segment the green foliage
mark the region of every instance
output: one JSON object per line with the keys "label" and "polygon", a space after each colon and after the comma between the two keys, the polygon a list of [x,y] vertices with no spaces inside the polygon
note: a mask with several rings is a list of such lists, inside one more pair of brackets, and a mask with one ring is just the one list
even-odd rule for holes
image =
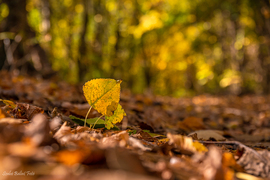
{"label": "green foliage", "polygon": [[[86,120],[87,125],[92,127],[95,128],[106,128],[106,122],[102,119],[101,119],[98,117],[95,118],[87,119]],[[75,123],[80,125],[81,126],[85,125],[84,124],[85,119],[83,119],[70,115],[69,118]],[[113,125],[114,126],[110,129],[116,130],[120,130],[119,129],[117,126]]]}
{"label": "green foliage", "polygon": [[[105,122],[104,120],[99,118],[100,117],[95,117],[97,118],[86,119],[86,120],[87,125],[90,126],[94,126],[94,128],[104,128],[105,126]],[[81,119],[77,117],[70,115],[69,117],[71,120],[77,124],[81,125],[82,127],[84,124],[85,119],[84,121],[84,119]],[[94,125],[95,123],[95,127]]]}

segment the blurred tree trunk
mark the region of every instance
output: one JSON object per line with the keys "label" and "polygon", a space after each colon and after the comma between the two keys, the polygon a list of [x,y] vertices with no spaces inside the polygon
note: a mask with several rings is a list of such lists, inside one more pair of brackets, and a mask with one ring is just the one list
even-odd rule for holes
{"label": "blurred tree trunk", "polygon": [[255,2],[251,0],[250,1],[251,7],[253,8],[254,12],[254,17],[256,25],[256,33],[262,38],[259,46],[258,63],[256,64],[258,76],[261,77],[260,81],[262,88],[263,93],[268,94],[270,91],[270,39],[270,4],[268,0],[263,0],[259,2]]}
{"label": "blurred tree trunk", "polygon": [[84,9],[83,17],[82,28],[80,36],[79,53],[79,58],[77,62],[78,62],[79,74],[79,81],[83,81],[86,74],[88,70],[87,63],[88,59],[87,58],[87,52],[86,39],[86,35],[88,28],[90,11],[91,11],[92,1],[90,0],[83,0]]}
{"label": "blurred tree trunk", "polygon": [[93,55],[91,60],[92,72],[92,76],[95,77],[99,74],[100,76],[102,73],[102,65],[104,53],[104,39],[106,36],[107,31],[106,33],[107,27],[106,28],[105,6],[104,8],[105,4],[100,0],[95,0],[93,3],[93,8],[94,12],[93,12],[95,24],[94,40],[93,45]]}
{"label": "blurred tree trunk", "polygon": [[9,14],[5,20],[1,22],[0,28],[0,32],[10,32],[14,33],[14,39],[8,38],[1,42],[1,50],[4,46],[6,56],[3,68],[10,70],[18,70],[22,73],[25,73],[34,75],[40,74],[45,77],[52,75],[53,71],[50,64],[46,53],[40,45],[39,43],[36,43],[35,36],[35,32],[30,27],[27,20],[27,12],[25,8],[26,6],[26,0],[3,0],[2,2],[7,4],[9,10]]}

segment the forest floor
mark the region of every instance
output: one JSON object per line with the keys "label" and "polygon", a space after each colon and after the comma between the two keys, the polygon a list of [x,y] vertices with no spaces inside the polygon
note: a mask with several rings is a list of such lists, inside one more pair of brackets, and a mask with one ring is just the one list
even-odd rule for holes
{"label": "forest floor", "polygon": [[[74,123],[71,117],[84,118],[90,106],[83,96],[82,86],[73,86],[66,83],[49,80],[36,79],[31,77],[13,76],[6,72],[0,72],[0,98],[4,101],[0,101],[0,179],[7,180],[19,179],[26,180],[38,179],[43,180],[84,180],[88,179],[95,180],[153,180],[157,179],[202,180],[263,179],[270,178],[270,96],[261,96],[251,95],[239,97],[235,96],[220,96],[203,95],[190,98],[176,98],[147,95],[134,95],[127,91],[122,91],[120,103],[127,114],[117,128],[109,130],[99,124],[93,129]],[[99,113],[92,109],[88,118],[100,117]]]}

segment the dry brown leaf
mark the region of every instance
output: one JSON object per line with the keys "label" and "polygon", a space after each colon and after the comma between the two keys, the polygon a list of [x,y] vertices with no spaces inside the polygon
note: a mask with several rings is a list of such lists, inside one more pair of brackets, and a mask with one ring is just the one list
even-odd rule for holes
{"label": "dry brown leaf", "polygon": [[262,159],[259,158],[256,154],[251,151],[247,151],[246,149],[243,154],[237,161],[237,163],[243,167],[247,173],[257,176],[260,176],[265,178],[268,177],[269,179],[270,175],[270,152],[266,150],[261,151],[257,151],[257,152],[260,156]]}
{"label": "dry brown leaf", "polygon": [[88,155],[87,152],[80,150],[63,150],[61,151],[56,153],[55,156],[57,160],[58,161],[65,164],[69,166],[71,166],[75,164],[80,163],[84,160],[86,155]]}
{"label": "dry brown leaf", "polygon": [[232,168],[233,169],[239,172],[243,172],[243,168],[238,164],[237,163],[232,153],[228,152],[224,152],[222,156],[222,162],[223,166]]}
{"label": "dry brown leaf", "polygon": [[32,119],[31,123],[29,123],[27,127],[25,132],[26,136],[30,137],[33,144],[34,143],[36,146],[43,145],[50,143],[52,140],[52,138],[50,134],[50,123],[46,116],[42,114],[36,114]]}
{"label": "dry brown leaf", "polygon": [[203,158],[198,161],[202,161],[202,162],[199,167],[200,171],[203,175],[205,179],[206,180],[233,180],[229,178],[225,179],[225,174],[222,168],[222,153],[220,149],[214,146],[210,146],[209,149],[209,151],[205,154]]}
{"label": "dry brown leaf", "polygon": [[168,133],[167,136],[169,139],[169,144],[172,144],[181,151],[187,151],[188,155],[189,153],[188,152],[191,152],[191,154],[196,152],[206,152],[207,150],[207,148],[200,143],[198,142],[193,142],[193,139],[190,137],[179,135],[174,135],[170,133]]}
{"label": "dry brown leaf", "polygon": [[16,118],[22,119],[26,119],[31,120],[33,116],[40,113],[44,113],[44,110],[42,108],[32,105],[24,103],[19,103],[15,104],[17,105],[15,109],[12,112],[13,116]]}
{"label": "dry brown leaf", "polygon": [[205,129],[205,124],[204,126],[203,120],[202,118],[194,117],[188,117],[186,118],[182,121],[177,123],[177,127],[188,132],[192,131],[197,130]]}
{"label": "dry brown leaf", "polygon": [[18,119],[7,117],[9,118],[4,118],[0,119],[0,124],[21,124],[27,120],[25,119]]}
{"label": "dry brown leaf", "polygon": [[191,137],[196,136],[197,139],[195,140],[201,140],[206,141],[211,140],[220,141],[224,141],[227,139],[221,135],[224,133],[222,131],[212,130],[198,130],[193,132],[188,135],[189,136]]}
{"label": "dry brown leaf", "polygon": [[114,147],[118,144],[121,148],[122,147],[126,146],[127,142],[128,142],[129,136],[127,132],[126,131],[122,131],[109,137],[105,137],[100,141],[102,145],[102,147]]}
{"label": "dry brown leaf", "polygon": [[135,174],[147,174],[147,172],[143,165],[142,165],[140,160],[138,156],[136,154],[132,153],[130,153],[127,149],[121,148],[114,148],[106,151],[106,161],[109,168],[115,169],[124,170],[128,172],[132,172]]}
{"label": "dry brown leaf", "polygon": [[53,137],[60,143],[63,144],[67,143],[68,139],[64,137],[67,135],[73,134],[71,133],[71,129],[68,125],[67,127],[67,122],[64,122],[64,123],[59,130],[55,133]]}
{"label": "dry brown leaf", "polygon": [[[5,123],[0,123],[0,142],[3,143],[10,143],[20,141],[24,135],[24,132],[25,126],[20,120],[18,124],[16,120],[12,118],[8,118],[6,122],[4,118]],[[11,122],[13,123],[10,123]]]}
{"label": "dry brown leaf", "polygon": [[143,151],[150,151],[151,149],[151,148],[144,146],[141,142],[141,141],[135,138],[131,137],[129,137],[128,144],[130,146],[136,149],[139,149]]}
{"label": "dry brown leaf", "polygon": [[7,117],[6,113],[0,108],[0,119]]}
{"label": "dry brown leaf", "polygon": [[23,157],[30,157],[34,156],[37,152],[37,147],[34,145],[30,143],[18,142],[17,143],[13,143],[8,145],[8,150],[11,155]]}

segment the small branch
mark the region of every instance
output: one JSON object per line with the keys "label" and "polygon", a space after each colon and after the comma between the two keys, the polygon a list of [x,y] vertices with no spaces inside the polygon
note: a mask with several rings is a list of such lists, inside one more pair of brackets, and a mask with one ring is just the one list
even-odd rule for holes
{"label": "small branch", "polygon": [[250,148],[247,146],[237,141],[222,141],[218,142],[217,140],[217,142],[213,141],[199,141],[200,143],[207,144],[221,144],[232,145],[236,145],[240,148],[244,148],[247,151],[252,153],[253,154],[262,161],[262,162],[267,163],[266,159],[261,156],[258,152],[251,148]]}
{"label": "small branch", "polygon": [[85,118],[84,127],[86,127],[86,120],[92,108],[92,105],[89,109]]}

